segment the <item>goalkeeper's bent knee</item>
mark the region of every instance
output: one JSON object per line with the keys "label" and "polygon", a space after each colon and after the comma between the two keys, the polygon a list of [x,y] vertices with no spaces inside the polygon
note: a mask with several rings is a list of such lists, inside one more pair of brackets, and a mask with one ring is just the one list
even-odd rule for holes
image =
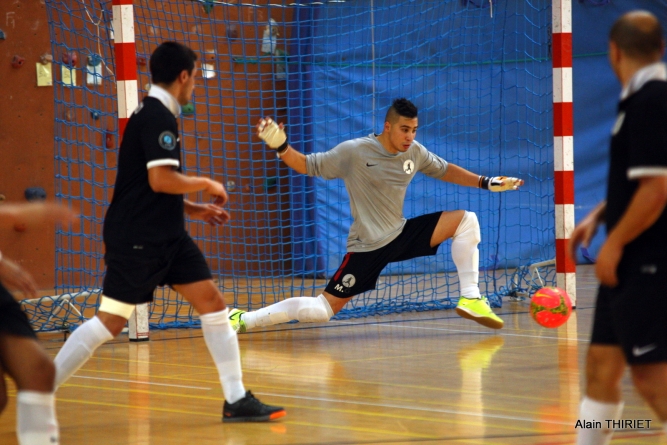
{"label": "goalkeeper's bent knee", "polygon": [[334,315],[332,309],[324,295],[320,294],[319,296],[313,299],[307,299],[314,301],[301,302],[297,314],[299,322],[327,322]]}
{"label": "goalkeeper's bent knee", "polygon": [[469,241],[477,245],[481,240],[481,234],[478,219],[475,213],[469,211],[465,211],[464,215],[459,225],[452,238],[464,238]]}

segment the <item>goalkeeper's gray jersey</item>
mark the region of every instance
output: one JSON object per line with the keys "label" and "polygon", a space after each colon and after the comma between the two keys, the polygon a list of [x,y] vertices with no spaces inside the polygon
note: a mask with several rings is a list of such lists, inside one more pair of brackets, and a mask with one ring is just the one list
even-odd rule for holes
{"label": "goalkeeper's gray jersey", "polygon": [[306,155],[307,175],[329,179],[340,178],[344,180],[350,200],[351,212],[354,219],[348,236],[347,249],[351,252],[363,252],[372,251],[387,245],[401,233],[406,221],[403,215],[403,205],[407,187],[417,171],[438,179],[443,178],[448,165],[445,160],[430,152],[422,145],[415,140],[405,153],[391,154],[384,148],[375,135],[368,136],[343,142],[327,152]]}

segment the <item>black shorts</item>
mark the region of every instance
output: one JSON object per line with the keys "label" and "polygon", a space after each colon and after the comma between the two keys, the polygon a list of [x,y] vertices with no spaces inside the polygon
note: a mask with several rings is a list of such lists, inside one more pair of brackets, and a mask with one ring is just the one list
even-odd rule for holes
{"label": "black shorts", "polygon": [[596,344],[621,346],[628,364],[641,364],[667,361],[667,279],[667,263],[659,266],[651,265],[642,271],[640,267],[628,274],[619,278],[620,285],[615,288],[600,286],[596,305],[591,343]]}
{"label": "black shorts", "polygon": [[326,287],[325,291],[339,298],[347,298],[370,290],[375,289],[378,277],[387,264],[424,256],[436,255],[439,245],[431,247],[430,242],[442,212],[436,212],[407,220],[402,232],[399,236],[387,245],[370,252],[347,252],[340,266]]}
{"label": "black shorts", "polygon": [[143,245],[140,249],[135,246],[124,247],[107,245],[107,250],[105,255],[106,269],[103,285],[103,295],[130,304],[139,304],[152,301],[154,292],[156,287],[166,285],[185,284],[212,279],[212,275],[203,255],[190,236],[186,234],[176,242],[157,246]]}
{"label": "black shorts", "polygon": [[6,289],[0,283],[0,335],[7,334],[24,337],[37,338],[35,333],[30,324],[27,317],[21,308],[20,305]]}

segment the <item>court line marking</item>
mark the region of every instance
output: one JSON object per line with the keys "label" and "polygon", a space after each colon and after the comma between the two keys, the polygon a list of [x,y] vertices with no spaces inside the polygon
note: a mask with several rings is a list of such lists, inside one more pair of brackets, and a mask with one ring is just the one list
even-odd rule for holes
{"label": "court line marking", "polygon": [[[415,439],[437,439],[439,436],[426,434],[395,431],[389,431],[385,429],[377,429],[344,425],[337,425],[286,420],[277,423],[281,424],[334,429],[370,433],[376,434],[380,436],[392,436],[405,437]],[[221,414],[213,414],[209,412],[201,412],[189,410],[167,408],[152,406],[148,407],[137,405],[103,402],[78,399],[57,398],[57,403],[67,403],[125,408],[145,410],[169,413],[184,414],[221,418]]]}
{"label": "court line marking", "polygon": [[70,378],[78,378],[83,379],[98,380],[118,382],[140,384],[159,386],[171,387],[192,389],[211,390],[213,389],[209,387],[203,387],[183,385],[169,384],[160,383],[143,381],[122,379],[104,378],[100,377],[84,376],[74,375]]}
{"label": "court line marking", "polygon": [[[294,404],[288,403],[281,404],[288,409],[297,409],[321,411],[340,413],[347,415],[351,414],[371,417],[393,419],[417,421],[432,423],[446,423],[454,425],[458,424],[470,426],[479,426],[480,422],[484,424],[487,428],[495,428],[508,431],[533,432],[533,428],[518,427],[511,424],[509,425],[505,422],[498,424],[493,423],[493,419],[482,419],[478,421],[469,421],[453,420],[449,418],[432,417],[432,418],[413,415],[384,413],[385,412],[370,412],[359,409],[351,409],[337,408],[330,406],[313,406]],[[137,394],[145,394],[151,396],[163,396],[221,402],[225,399],[221,396],[210,396],[183,394],[137,389],[132,389],[125,392]],[[117,393],[118,389],[106,387],[82,385],[73,385],[75,388],[96,389],[103,391],[113,391]],[[423,408],[415,410],[438,414],[440,414],[437,409],[431,410]],[[411,410],[411,407],[402,407],[397,404],[395,409],[407,410]],[[287,398],[298,399],[309,399],[295,396],[286,396]],[[319,401],[324,399],[319,399],[309,398],[315,401]],[[572,425],[574,422],[570,422],[565,425]],[[260,393],[264,395],[268,395],[271,393]],[[354,404],[354,402],[344,402],[350,404]],[[452,411],[457,413],[460,411]],[[85,403],[81,398],[80,400]]]}
{"label": "court line marking", "polygon": [[[420,385],[392,383],[384,382],[383,386],[393,387],[405,389],[411,389],[442,392],[450,394],[473,394],[475,391]],[[357,379],[350,379],[326,376],[312,375],[299,375],[300,379],[311,382],[330,381],[346,383],[369,384],[377,384],[377,382]],[[493,392],[486,392],[488,396],[525,400],[535,400],[545,402],[558,402],[560,399],[556,397],[550,398],[520,395],[511,393]],[[244,369],[244,374],[251,374],[268,375],[273,378],[284,378],[292,382],[294,378],[293,373]],[[200,369],[211,369],[211,372],[217,372],[214,366],[205,366],[159,362],[154,364],[166,366],[173,366]],[[127,374],[114,371],[82,369],[85,372],[93,372],[108,374]],[[95,357],[94,359],[100,360],[126,362],[128,360],[113,358]],[[194,379],[187,379],[191,381],[211,383],[214,380]],[[170,379],[170,376],[156,376],[154,375],[150,378],[155,378]],[[275,379],[279,381],[270,387],[274,388],[280,385],[279,379]],[[264,387],[267,385],[260,385],[259,386]]]}
{"label": "court line marking", "polygon": [[285,395],[273,393],[257,392],[258,395],[264,395],[274,397],[279,397],[295,399],[299,399],[346,404],[364,405],[369,406],[400,409],[405,410],[435,412],[445,414],[449,414],[464,415],[480,417],[488,417],[506,420],[513,420],[533,423],[537,422],[544,423],[572,426],[572,422],[563,422],[540,419],[492,414],[482,413],[467,411],[439,409],[434,407],[424,407],[424,408],[401,405],[366,402],[314,397]]}
{"label": "court line marking", "polygon": [[[462,405],[459,403],[438,401],[426,400],[428,401],[402,398],[379,396],[355,396],[354,397],[362,397],[366,399],[373,399],[392,400],[402,402],[422,403],[428,405]],[[527,413],[531,411],[517,409],[499,408],[486,405],[485,409],[487,412],[494,411],[511,411],[517,413]],[[255,388],[263,388],[271,390],[277,389],[275,385],[264,385],[256,383],[252,385]],[[311,390],[307,388],[290,389],[294,392],[300,391],[315,392],[321,392],[318,390]],[[88,372],[113,373],[112,371],[85,370]],[[174,378],[171,376],[159,376],[151,375],[150,378]],[[472,393],[476,391],[467,391],[451,390],[449,392]],[[345,393],[330,392],[330,394],[339,395],[349,395]],[[555,401],[556,399],[529,398],[537,400],[548,400]],[[215,382],[212,380],[195,380],[201,382]],[[95,380],[97,377],[87,376],[88,379]],[[298,396],[284,396],[286,397],[299,398]],[[561,415],[562,418],[568,418],[568,415]],[[106,378],[100,378],[104,380],[115,380]],[[72,384],[65,383],[63,386],[67,386]],[[364,380],[362,383],[371,383]],[[119,382],[124,380],[117,379]],[[76,387],[81,385],[72,385]],[[165,387],[170,385],[161,385]],[[436,390],[440,388],[432,388]],[[307,398],[307,395],[302,398]]]}
{"label": "court line marking", "polygon": [[[459,389],[446,388],[423,385],[388,383],[384,383],[385,386],[401,388],[443,392],[446,393],[472,393],[469,391],[463,391]],[[302,375],[299,378],[311,381],[331,381],[347,383],[349,382],[365,384],[374,384],[377,382],[357,379],[349,379],[326,376]],[[508,393],[498,392],[500,393],[488,393],[493,396],[524,400],[553,401],[559,402],[559,398],[549,398],[519,395]],[[271,372],[247,369],[243,371],[248,374],[269,375],[274,378],[288,378],[291,382],[294,377],[293,373],[271,371]],[[176,364],[169,362],[152,362],[157,365],[183,367],[191,369],[208,369],[212,372],[217,372],[213,366],[194,365],[181,363]],[[126,373],[104,370],[103,371],[85,369],[82,371],[97,373],[126,375]],[[96,360],[107,361],[127,362],[129,360],[125,359],[99,357],[95,357]],[[189,381],[212,383],[214,380],[204,379],[196,379],[188,378]],[[150,378],[168,379],[173,378],[170,376],[159,376],[151,375]],[[277,383],[269,387],[275,388],[279,384]],[[266,385],[259,385],[265,388]]]}

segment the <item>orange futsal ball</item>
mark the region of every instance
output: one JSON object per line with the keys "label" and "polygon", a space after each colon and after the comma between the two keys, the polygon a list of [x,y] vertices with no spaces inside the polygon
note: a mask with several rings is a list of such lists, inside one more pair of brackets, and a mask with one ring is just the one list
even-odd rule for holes
{"label": "orange futsal ball", "polygon": [[530,305],[530,312],[533,319],[543,327],[554,328],[561,326],[567,321],[572,311],[572,304],[569,295],[562,289],[555,287],[545,287],[540,289],[533,295]]}

